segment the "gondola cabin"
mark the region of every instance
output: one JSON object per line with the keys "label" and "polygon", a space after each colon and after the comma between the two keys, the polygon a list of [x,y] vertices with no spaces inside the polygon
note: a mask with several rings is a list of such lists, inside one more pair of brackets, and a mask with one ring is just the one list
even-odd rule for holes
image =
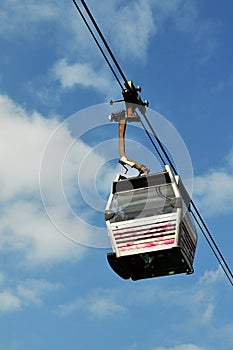
{"label": "gondola cabin", "polygon": [[193,272],[193,263],[197,241],[197,236],[196,229],[189,211],[190,198],[181,181],[180,176],[174,176],[169,166],[166,165],[164,172],[149,175],[145,175],[132,178],[128,178],[118,175],[112,186],[112,190],[107,205],[105,213],[105,219],[110,240],[113,252],[107,254],[107,259],[112,269],[122,278],[136,280],[183,273],[190,274]]}

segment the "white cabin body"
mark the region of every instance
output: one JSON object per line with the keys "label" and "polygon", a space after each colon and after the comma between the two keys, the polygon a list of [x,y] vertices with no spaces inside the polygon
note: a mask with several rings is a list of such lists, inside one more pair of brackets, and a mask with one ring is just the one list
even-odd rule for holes
{"label": "white cabin body", "polygon": [[119,174],[113,184],[111,193],[106,207],[105,218],[113,252],[108,254],[108,262],[115,272],[123,278],[132,278],[133,280],[181,273],[185,273],[189,274],[193,272],[193,263],[197,241],[197,232],[189,211],[190,197],[185,189],[179,176],[173,176],[170,167],[166,165],[165,171],[151,175],[147,175],[126,179]]}

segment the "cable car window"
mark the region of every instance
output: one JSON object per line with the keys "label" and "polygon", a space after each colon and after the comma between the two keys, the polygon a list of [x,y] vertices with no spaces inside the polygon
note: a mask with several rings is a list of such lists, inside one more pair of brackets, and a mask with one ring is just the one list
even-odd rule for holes
{"label": "cable car window", "polygon": [[165,185],[146,188],[132,191],[119,192],[114,194],[110,208],[115,214],[111,219],[110,222],[115,222],[129,220],[136,218],[140,218],[164,214],[169,213],[176,211],[175,204],[176,198],[171,184],[165,184]]}

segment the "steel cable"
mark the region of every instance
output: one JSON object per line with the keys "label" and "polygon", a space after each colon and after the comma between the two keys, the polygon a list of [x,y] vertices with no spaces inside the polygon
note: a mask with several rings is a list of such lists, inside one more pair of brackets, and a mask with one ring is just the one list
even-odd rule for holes
{"label": "steel cable", "polygon": [[101,46],[98,41],[95,35],[86,19],[83,14],[80,8],[75,0],[72,0],[76,8],[85,24],[89,31],[91,35],[99,49],[104,58],[113,74],[118,83],[121,88],[122,90],[123,88],[123,86],[117,75],[114,70],[109,60]]}

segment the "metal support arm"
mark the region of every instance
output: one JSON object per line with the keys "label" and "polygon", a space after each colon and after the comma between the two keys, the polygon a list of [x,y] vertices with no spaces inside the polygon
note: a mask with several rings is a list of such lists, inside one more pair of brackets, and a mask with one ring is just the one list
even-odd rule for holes
{"label": "metal support arm", "polygon": [[125,165],[129,165],[129,166],[138,170],[140,174],[148,174],[150,170],[144,165],[141,164],[127,157],[125,153],[125,134],[127,123],[126,119],[121,119],[119,122],[119,145],[120,157],[121,157],[119,161],[123,166]]}

